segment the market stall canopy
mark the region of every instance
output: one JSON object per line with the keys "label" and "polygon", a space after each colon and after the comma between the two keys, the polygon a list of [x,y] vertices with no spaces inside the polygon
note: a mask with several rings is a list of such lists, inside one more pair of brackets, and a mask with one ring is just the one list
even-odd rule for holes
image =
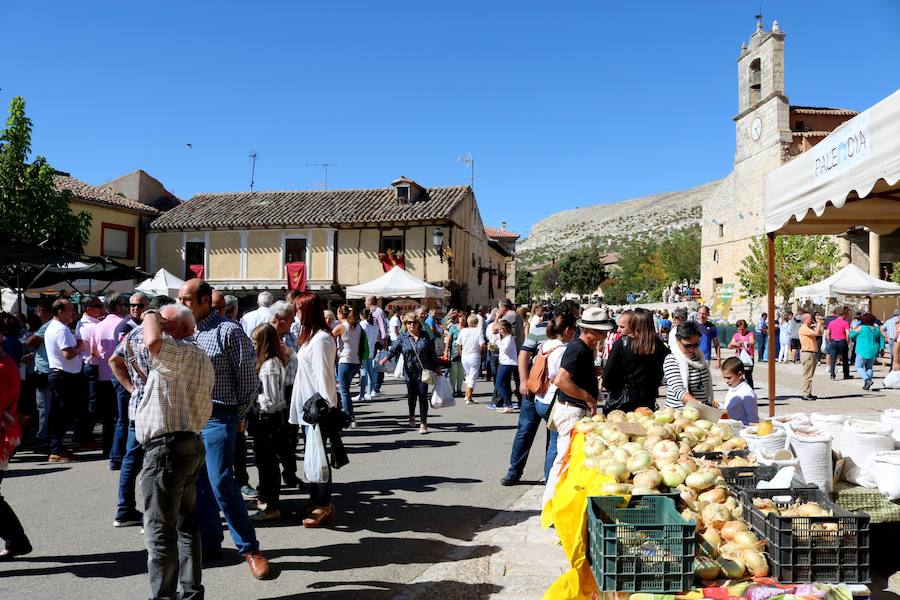
{"label": "market stall canopy", "polygon": [[864,226],[879,234],[889,234],[900,226],[900,108],[900,89],[877,104],[844,123],[811,149],[765,177],[765,209],[767,233],[790,234],[839,234],[854,226]]}
{"label": "market stall canopy", "polygon": [[140,283],[134,290],[158,296],[163,295],[169,296],[173,298],[177,297],[179,291],[185,281],[172,274],[165,269],[161,269],[150,278]]}
{"label": "market stall canopy", "polygon": [[830,298],[838,296],[873,296],[900,295],[900,285],[879,279],[864,272],[853,264],[849,264],[821,282],[795,288],[795,294],[799,296],[820,297]]}
{"label": "market stall canopy", "polygon": [[443,298],[447,291],[442,287],[430,284],[412,275],[402,268],[396,266],[381,276],[367,283],[347,287],[347,299],[357,299],[372,296],[394,298],[404,297],[415,298]]}
{"label": "market stall canopy", "polygon": [[87,280],[107,282],[143,278],[147,274],[135,268],[105,257],[87,257],[55,250],[46,250],[39,247],[2,244],[0,248],[0,283],[14,290],[20,290],[49,287],[62,282],[70,283],[77,280]]}

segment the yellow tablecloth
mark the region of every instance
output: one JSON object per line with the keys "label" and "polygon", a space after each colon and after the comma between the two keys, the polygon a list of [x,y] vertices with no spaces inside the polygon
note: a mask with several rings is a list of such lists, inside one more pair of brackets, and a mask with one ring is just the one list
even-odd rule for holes
{"label": "yellow tablecloth", "polygon": [[588,545],[586,508],[588,497],[603,495],[602,488],[605,483],[615,482],[614,478],[601,474],[596,469],[584,467],[584,434],[575,433],[564,463],[563,472],[552,499],[544,506],[542,513],[542,527],[547,528],[554,525],[570,564],[571,568],[552,585],[543,596],[543,600],[588,600],[597,590],[596,583],[586,558]]}

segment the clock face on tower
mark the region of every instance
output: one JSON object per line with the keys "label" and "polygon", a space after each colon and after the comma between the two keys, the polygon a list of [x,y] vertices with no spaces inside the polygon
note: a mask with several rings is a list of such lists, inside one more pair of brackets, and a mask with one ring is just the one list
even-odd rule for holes
{"label": "clock face on tower", "polygon": [[761,134],[762,125],[760,117],[756,117],[753,121],[751,125],[751,136],[753,140],[757,140],[760,138]]}

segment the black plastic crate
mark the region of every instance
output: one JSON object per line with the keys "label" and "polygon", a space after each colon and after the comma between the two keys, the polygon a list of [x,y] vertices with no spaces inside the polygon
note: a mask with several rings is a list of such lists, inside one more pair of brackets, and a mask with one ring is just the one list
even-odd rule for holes
{"label": "black plastic crate", "polygon": [[[870,552],[869,514],[864,513],[852,513],[843,509],[831,501],[829,495],[817,488],[766,490],[744,488],[741,492],[744,505],[744,517],[758,537],[767,541],[772,577],[781,582],[865,583],[869,582]],[[786,507],[799,501],[814,501],[832,512],[832,516],[818,517],[788,517],[765,513],[753,506],[753,498],[771,498],[778,507]]]}
{"label": "black plastic crate", "polygon": [[750,456],[750,451],[745,449],[746,450],[736,450],[725,452],[693,452],[692,455],[695,458],[699,458],[709,460],[715,462],[720,462],[725,458],[742,457],[746,458]]}
{"label": "black plastic crate", "polygon": [[622,497],[589,497],[587,512],[589,540],[588,557],[600,591],[680,593],[691,588],[693,583],[693,564],[696,546],[695,535],[696,522],[682,519],[672,498],[654,495],[632,498],[626,507]]}
{"label": "black plastic crate", "polygon": [[725,481],[726,487],[735,492],[739,492],[741,488],[746,488],[755,489],[759,481],[770,481],[777,473],[780,468],[776,466],[756,465],[758,466],[738,467],[718,467]]}

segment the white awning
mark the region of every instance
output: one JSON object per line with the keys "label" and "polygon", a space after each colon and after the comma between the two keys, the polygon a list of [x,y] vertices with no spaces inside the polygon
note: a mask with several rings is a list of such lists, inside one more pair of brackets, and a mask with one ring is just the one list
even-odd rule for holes
{"label": "white awning", "polygon": [[824,280],[817,283],[799,287],[795,289],[795,296],[832,298],[838,296],[873,296],[900,295],[900,285],[879,279],[864,272],[853,264],[849,264]]}
{"label": "white awning", "polygon": [[372,281],[354,286],[348,286],[346,297],[350,299],[364,298],[370,296],[393,298],[444,298],[446,291],[443,287],[432,285],[412,275],[402,268],[395,266],[390,270]]}
{"label": "white awning", "polygon": [[186,282],[164,269],[160,269],[153,277],[144,281],[137,286],[134,290],[157,296],[166,295],[176,299],[181,286]]}
{"label": "white awning", "polygon": [[766,232],[783,234],[839,234],[854,226],[864,226],[879,234],[891,233],[900,226],[900,106],[900,90],[843,124],[811,149],[765,176],[765,200]]}

